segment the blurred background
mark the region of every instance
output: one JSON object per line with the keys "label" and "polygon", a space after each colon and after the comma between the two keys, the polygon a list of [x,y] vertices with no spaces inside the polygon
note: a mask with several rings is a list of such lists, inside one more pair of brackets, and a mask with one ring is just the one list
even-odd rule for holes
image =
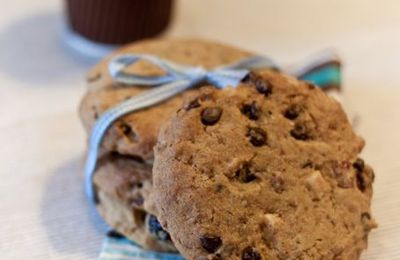
{"label": "blurred background", "polygon": [[[94,259],[99,252],[102,236],[101,229],[93,223],[94,216],[88,211],[81,185],[81,164],[84,152],[85,137],[76,112],[79,101],[85,90],[85,72],[98,61],[102,55],[113,49],[116,45],[83,45],[80,36],[69,29],[64,9],[64,2],[52,0],[3,0],[0,9],[0,154],[2,159],[0,165],[0,219],[4,236],[0,236],[0,259]],[[398,158],[400,143],[400,101],[400,79],[399,75],[400,59],[400,2],[396,0],[342,0],[330,1],[308,0],[299,1],[279,0],[176,0],[173,6],[170,24],[160,36],[202,37],[232,44],[270,56],[281,64],[291,64],[317,51],[331,47],[338,51],[344,61],[344,94],[345,104],[358,118],[357,131],[368,141],[363,156],[375,169],[377,175],[373,211],[380,225],[372,234],[368,251],[363,255],[363,259],[400,259],[398,245],[400,238],[400,191],[400,162]]]}

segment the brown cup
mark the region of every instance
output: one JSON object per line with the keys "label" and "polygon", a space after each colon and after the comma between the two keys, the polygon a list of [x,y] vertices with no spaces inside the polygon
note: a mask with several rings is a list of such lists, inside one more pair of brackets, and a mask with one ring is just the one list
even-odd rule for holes
{"label": "brown cup", "polygon": [[65,0],[66,5],[67,19],[69,26],[73,31],[86,38],[95,42],[107,44],[125,44],[137,40],[156,36],[165,30],[170,22],[173,6],[173,0]]}

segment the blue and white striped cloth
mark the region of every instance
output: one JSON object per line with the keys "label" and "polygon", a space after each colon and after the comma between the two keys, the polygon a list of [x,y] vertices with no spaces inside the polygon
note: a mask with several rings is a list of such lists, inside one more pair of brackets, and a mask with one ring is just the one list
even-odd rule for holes
{"label": "blue and white striped cloth", "polygon": [[111,231],[107,235],[103,242],[102,249],[98,260],[184,260],[183,257],[176,253],[163,253],[152,251],[146,250],[142,248],[138,245],[127,239]]}

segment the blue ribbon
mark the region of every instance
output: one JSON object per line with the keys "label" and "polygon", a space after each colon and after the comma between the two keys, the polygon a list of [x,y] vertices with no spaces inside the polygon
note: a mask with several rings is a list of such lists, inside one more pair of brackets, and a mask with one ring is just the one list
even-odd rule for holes
{"label": "blue ribbon", "polygon": [[[252,70],[266,68],[278,68],[270,59],[260,56],[255,56],[244,59],[230,65],[218,67],[208,71],[201,67],[189,67],[163,60],[157,57],[149,55],[140,55],[129,54],[116,57],[109,62],[109,71],[112,77],[116,82],[136,86],[147,86],[152,88],[118,104],[101,115],[94,125],[89,141],[89,148],[85,168],[85,187],[87,195],[92,201],[96,199],[92,180],[96,166],[99,149],[103,138],[107,130],[115,120],[129,113],[155,105],[176,95],[196,85],[201,82],[206,82],[218,88],[224,88],[228,86],[237,86],[244,77]],[[125,72],[126,68],[140,60],[144,60],[153,64],[164,70],[165,75],[157,77],[139,75],[131,73]]]}

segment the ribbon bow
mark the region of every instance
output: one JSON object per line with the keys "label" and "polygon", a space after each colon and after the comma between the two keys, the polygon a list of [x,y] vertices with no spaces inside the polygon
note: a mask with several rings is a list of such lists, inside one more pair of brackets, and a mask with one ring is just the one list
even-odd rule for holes
{"label": "ribbon bow", "polygon": [[[265,68],[274,69],[278,68],[270,59],[260,56],[253,56],[232,64],[215,68],[208,71],[201,67],[195,67],[185,66],[167,61],[151,55],[128,54],[115,57],[109,62],[109,71],[112,77],[116,82],[136,86],[147,86],[152,88],[118,104],[101,115],[94,125],[89,141],[89,148],[85,168],[85,188],[88,196],[92,201],[96,198],[93,187],[92,181],[96,165],[98,155],[98,151],[105,133],[112,123],[119,118],[129,113],[152,106],[176,95],[187,89],[195,86],[201,82],[206,82],[219,88],[230,86],[236,87],[244,77],[252,70]],[[310,81],[322,88],[333,87],[340,87],[340,64],[338,58],[334,53],[327,51],[313,57],[297,66],[286,68],[286,72],[302,79]],[[166,74],[158,77],[148,76],[144,76],[126,72],[123,70],[140,60],[145,60],[159,67],[164,70]]]}

